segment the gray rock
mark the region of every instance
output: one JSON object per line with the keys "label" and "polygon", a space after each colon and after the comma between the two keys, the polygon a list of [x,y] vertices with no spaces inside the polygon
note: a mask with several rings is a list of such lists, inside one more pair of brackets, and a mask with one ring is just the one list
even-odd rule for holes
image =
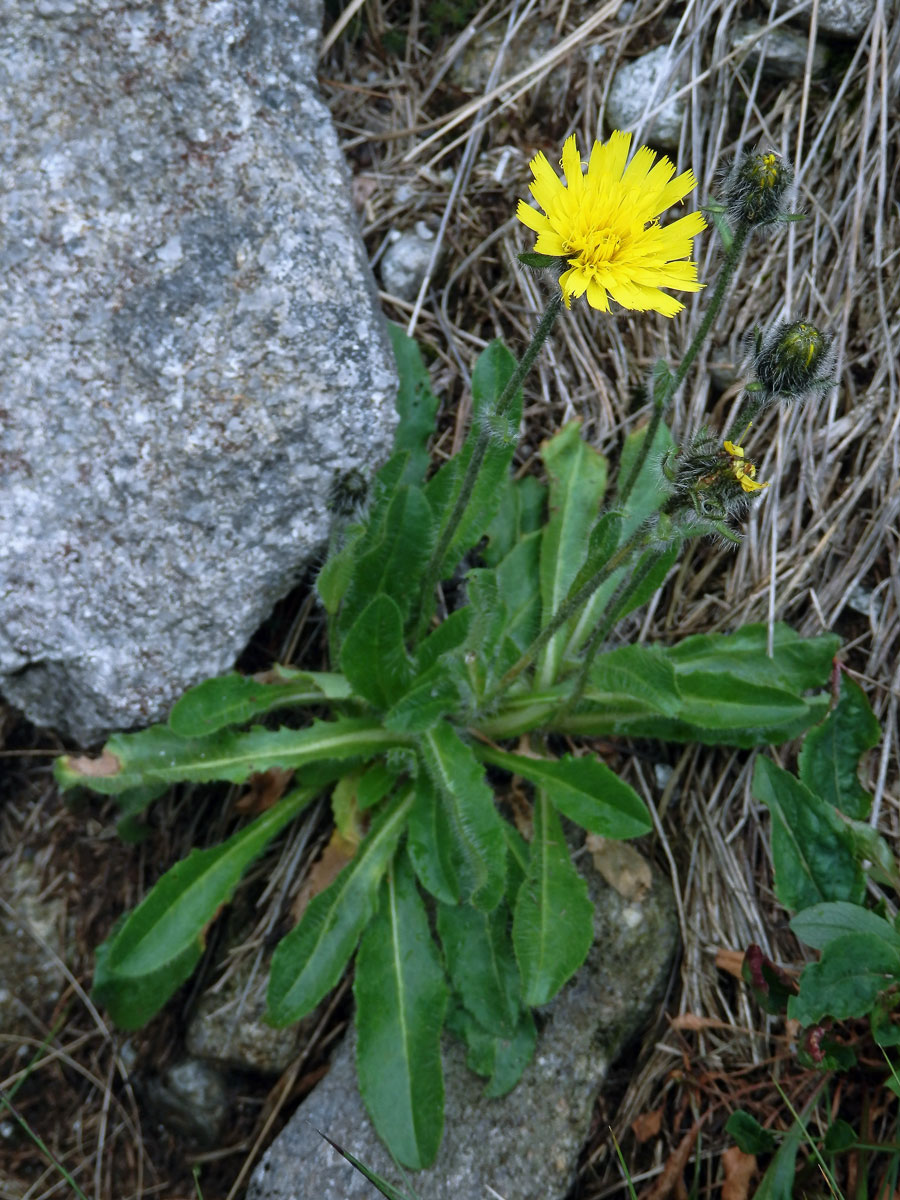
{"label": "gray rock", "polygon": [[42,1022],[60,995],[65,979],[54,955],[65,960],[65,907],[62,897],[42,895],[41,883],[36,867],[27,860],[8,865],[0,874],[0,893],[13,914],[0,905],[0,1030],[9,1035],[24,1033],[39,1034],[43,1029]]}
{"label": "gray rock", "polygon": [[417,296],[434,251],[434,236],[423,222],[418,222],[415,230],[402,232],[386,249],[380,265],[381,277],[385,290],[394,296],[407,301],[413,301]]}
{"label": "gray rock", "polygon": [[643,121],[645,109],[653,110],[661,104],[661,108],[647,125],[647,139],[650,143],[670,150],[677,148],[686,107],[685,98],[667,101],[667,96],[674,95],[683,84],[678,71],[673,75],[667,47],[661,46],[618,68],[607,98],[605,120],[608,128],[630,131]]}
{"label": "gray rock", "polygon": [[167,5],[43,2],[9,6],[0,38],[0,73],[7,96],[1,155],[7,186],[0,201],[2,248],[0,452],[0,688],[37,723],[51,724],[83,741],[162,717],[187,686],[226,669],[328,536],[328,488],[348,469],[368,471],[388,454],[394,423],[395,368],[352,210],[349,183],[327,110],[313,87],[322,0],[175,0]]}
{"label": "gray rock", "polygon": [[[731,49],[737,50],[746,69],[755,70],[762,56],[762,71],[765,76],[786,79],[801,79],[805,74],[809,37],[785,26],[779,26],[769,29],[755,21],[749,20],[736,23],[730,34]],[[824,46],[817,44],[814,49],[812,66],[813,74],[820,74],[827,66],[828,54]]]}
{"label": "gray rock", "polygon": [[136,1077],[133,1081],[143,1106],[150,1116],[172,1131],[198,1146],[211,1147],[218,1145],[229,1110],[228,1093],[223,1075],[209,1064],[189,1059],[185,1059],[167,1068],[161,1075],[143,1079]]}
{"label": "gray rock", "polygon": [[[459,87],[474,93],[482,93],[487,90],[498,54],[506,38],[507,27],[505,19],[478,31],[461,53],[456,56],[450,71],[451,78]],[[518,34],[511,38],[504,52],[504,59],[494,80],[494,86],[543,57],[556,43],[558,39],[552,22],[524,22]],[[545,84],[553,84],[553,76],[558,76],[559,72],[552,72]]]}
{"label": "gray rock", "polygon": [[[644,901],[626,901],[591,872],[587,881],[596,907],[595,926],[597,940],[584,967],[542,1015],[543,1025],[535,1056],[517,1087],[503,1099],[485,1099],[482,1082],[465,1067],[463,1047],[448,1040],[444,1048],[446,1111],[443,1143],[434,1167],[413,1176],[416,1193],[431,1200],[461,1200],[498,1194],[506,1200],[561,1200],[573,1182],[579,1152],[588,1135],[593,1104],[611,1063],[653,1011],[667,976],[678,938],[670,886],[657,878]],[[301,1106],[262,1159],[251,1180],[246,1200],[370,1200],[373,1187],[315,1133],[322,1131],[399,1187],[403,1184],[371,1124],[357,1091],[352,1040],[347,1038],[338,1049],[327,1076]]]}
{"label": "gray rock", "polygon": [[818,29],[823,32],[842,37],[853,38],[859,37],[867,27],[876,9],[876,0],[819,0],[818,15]]}
{"label": "gray rock", "polygon": [[296,1055],[303,1041],[312,1031],[323,1014],[319,1008],[295,1025],[276,1029],[265,1022],[266,994],[271,958],[268,953],[254,972],[254,958],[248,958],[215,989],[209,989],[200,996],[190,1018],[186,1036],[186,1047],[190,1054],[226,1066],[264,1074],[281,1074]]}

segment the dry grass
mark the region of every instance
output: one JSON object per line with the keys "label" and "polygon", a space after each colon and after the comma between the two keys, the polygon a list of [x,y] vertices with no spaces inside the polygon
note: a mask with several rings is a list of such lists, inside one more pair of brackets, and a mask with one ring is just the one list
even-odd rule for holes
{"label": "dry grass", "polygon": [[[416,335],[432,354],[435,388],[448,397],[435,454],[458,447],[467,425],[469,375],[478,350],[495,335],[521,349],[543,304],[542,285],[515,264],[529,237],[511,215],[528,182],[527,161],[540,148],[553,160],[572,130],[583,146],[608,133],[603,106],[617,64],[667,43],[686,105],[676,163],[694,167],[700,200],[713,195],[722,164],[743,146],[773,146],[796,166],[797,206],[809,218],[751,246],[746,267],[670,415],[676,439],[705,422],[724,429],[736,418],[742,339],[752,326],[800,316],[834,332],[838,350],[837,385],[822,401],[768,414],[754,430],[751,449],[770,488],[750,519],[745,543],[735,554],[696,544],[675,569],[664,592],[632,632],[664,641],[753,621],[788,620],[805,635],[832,628],[845,638],[844,661],[869,694],[885,734],[868,767],[876,825],[895,845],[900,841],[898,798],[900,392],[894,346],[900,338],[900,222],[897,205],[900,27],[881,1],[859,41],[835,44],[825,77],[772,80],[728,51],[730,29],[747,14],[729,0],[699,0],[686,6],[535,0],[469,5],[475,19],[460,28],[433,28],[435,2],[352,1],[325,45],[320,78],[352,170],[363,235],[376,264],[391,232],[425,220],[435,233],[435,268],[412,306],[381,293],[386,313]],[[772,896],[766,825],[749,795],[750,759],[745,753],[652,747],[651,758],[675,768],[662,792],[647,756],[633,759],[628,773],[657,811],[656,859],[676,887],[685,950],[667,1002],[673,1026],[661,1022],[585,1152],[577,1196],[593,1200],[622,1188],[604,1123],[608,1116],[644,1179],[653,1179],[698,1112],[716,1113],[701,1141],[705,1183],[714,1188],[721,1123],[731,1106],[779,1107],[769,1076],[787,1050],[729,975],[716,967],[715,952],[756,941],[775,959],[790,963],[799,951]],[[61,808],[36,749],[58,750],[52,739],[13,723],[8,732],[0,849],[37,855],[47,886],[66,893],[78,933],[76,968],[54,1013],[34,1014],[34,1036],[0,1048],[0,1082],[7,1089],[51,1028],[47,1050],[19,1095],[22,1109],[94,1200],[194,1195],[181,1150],[145,1124],[126,1085],[115,1039],[81,989],[89,974],[89,947],[201,829],[210,841],[225,830],[222,801],[175,796],[156,814],[152,839],[137,850],[114,841],[110,812],[76,817]],[[701,294],[676,321],[630,314],[603,317],[582,306],[565,316],[528,387],[521,470],[536,470],[540,441],[577,414],[590,441],[613,458],[623,434],[647,416],[636,388],[660,356],[674,362],[704,303]],[[301,1066],[266,1097],[248,1091],[231,1143],[204,1165],[204,1196],[233,1198],[263,1138],[315,1079],[321,1047],[313,1046]],[[256,954],[288,909],[300,862],[307,862],[322,832],[304,826],[268,861],[269,881],[246,952]],[[246,662],[254,667],[274,658],[313,661],[321,652],[321,632],[310,606],[296,596],[281,607]],[[13,1196],[16,1177],[30,1200],[69,1193],[24,1142],[0,1143],[0,1197]],[[458,83],[460,65],[484,31],[494,31],[501,46],[477,94]],[[659,1133],[638,1147],[628,1131],[633,1118],[661,1105],[667,1114]],[[177,1011],[142,1042],[144,1055],[162,1055],[180,1020]],[[712,278],[719,257],[711,233],[698,243],[701,277]],[[812,13],[800,4],[777,18],[809,29]],[[637,137],[653,144],[653,107],[652,95]],[[798,1077],[794,1095],[801,1099],[814,1084]],[[548,47],[531,62],[525,51],[531,45]]]}

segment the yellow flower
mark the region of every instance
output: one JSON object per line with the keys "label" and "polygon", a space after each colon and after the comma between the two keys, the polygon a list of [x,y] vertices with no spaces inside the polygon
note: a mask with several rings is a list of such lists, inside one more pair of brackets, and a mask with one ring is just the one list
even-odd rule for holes
{"label": "yellow flower", "polygon": [[568,267],[558,279],[568,308],[572,298],[585,294],[592,308],[609,312],[609,296],[626,309],[659,312],[672,318],[684,305],[660,288],[699,291],[696,262],[689,261],[693,237],[707,227],[702,215],[695,211],[663,227],[657,218],[671,205],[682,200],[697,184],[690,169],[674,178],[675,166],[665,157],[655,163],[656,155],[644,145],[627,161],[632,134],[615,131],[604,145],[595,141],[585,175],[573,134],[564,143],[561,163],[566,181],[562,182],[542,151],[529,164],[535,180],[529,187],[543,214],[520,199],[517,217],[538,235],[534,251],[568,261]]}
{"label": "yellow flower", "polygon": [[755,481],[756,469],[754,464],[746,462],[744,448],[727,440],[724,443],[724,449],[730,457],[730,470],[745,492],[754,492],[768,487],[770,483],[759,483]]}

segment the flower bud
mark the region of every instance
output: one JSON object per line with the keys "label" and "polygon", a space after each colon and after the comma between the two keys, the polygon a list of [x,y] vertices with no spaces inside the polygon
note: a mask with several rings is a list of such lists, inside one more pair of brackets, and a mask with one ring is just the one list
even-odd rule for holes
{"label": "flower bud", "polygon": [[763,389],[773,397],[796,399],[811,391],[831,386],[831,380],[827,378],[831,362],[831,338],[808,322],[779,322],[763,337],[754,361],[755,374]]}
{"label": "flower bud", "polygon": [[746,152],[734,162],[726,178],[724,188],[724,199],[734,222],[752,226],[762,226],[771,224],[783,216],[792,179],[792,171],[780,156],[771,151],[763,153]]}

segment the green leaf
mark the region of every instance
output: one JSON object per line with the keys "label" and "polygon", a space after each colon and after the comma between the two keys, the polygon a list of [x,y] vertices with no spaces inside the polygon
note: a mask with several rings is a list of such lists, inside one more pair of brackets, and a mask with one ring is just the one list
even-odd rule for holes
{"label": "green leaf", "polygon": [[823,1152],[831,1154],[844,1152],[855,1146],[859,1140],[858,1136],[850,1124],[839,1118],[832,1122],[826,1132],[823,1144]]}
{"label": "green leaf", "polygon": [[525,535],[502,560],[496,568],[496,574],[499,596],[506,613],[505,635],[521,653],[525,651],[538,633],[541,610],[541,603],[539,587],[539,563],[541,540],[540,531]]}
{"label": "green leaf", "polygon": [[465,647],[467,664],[475,695],[479,698],[487,692],[491,683],[511,664],[498,661],[508,622],[508,615],[499,594],[497,575],[493,569],[474,569],[467,573],[466,578],[469,607],[472,611],[473,617]]}
{"label": "green leaf", "polygon": [[333,617],[337,614],[352,577],[357,556],[365,535],[365,527],[359,523],[347,527],[343,532],[343,541],[340,548],[331,553],[316,577],[316,591],[329,617]]}
{"label": "green leaf", "polygon": [[394,492],[380,528],[372,521],[357,556],[351,581],[346,592],[339,617],[339,632],[343,637],[372,599],[382,592],[389,596],[397,603],[405,622],[433,547],[436,530],[431,508],[422,490],[405,484]]}
{"label": "green leaf", "polygon": [[364,811],[380,802],[392,789],[397,779],[396,773],[391,770],[384,761],[378,760],[368,766],[359,778],[356,789],[356,803],[359,810]]}
{"label": "green leaf", "polygon": [[[542,603],[542,623],[546,624],[565,600],[584,560],[591,532],[597,520],[598,509],[605,490],[607,474],[606,460],[581,439],[581,421],[574,421],[542,446],[542,456],[550,479],[549,518],[543,528],[540,561],[540,584]],[[536,676],[540,687],[555,682],[567,636],[565,629],[560,629],[540,653]]]}
{"label": "green leaf", "polygon": [[403,477],[404,483],[418,483],[422,481],[429,467],[428,441],[434,431],[439,402],[432,390],[429,374],[423,362],[417,342],[406,335],[400,326],[389,322],[388,328],[398,368],[399,384],[396,406],[400,419],[394,438],[394,451],[408,451],[409,455]]}
{"label": "green leaf", "polygon": [[807,965],[801,977],[799,995],[790,998],[787,1015],[805,1026],[815,1025],[826,1017],[842,1020],[864,1016],[874,1007],[881,992],[900,983],[900,952],[877,935],[866,933],[853,933],[829,941],[823,950],[820,962]]}
{"label": "green leaf", "polygon": [[534,802],[534,826],[529,873],[519,892],[514,912],[513,942],[521,976],[524,999],[529,1006],[547,1004],[583,963],[593,941],[593,907],[588,897],[586,884],[573,867],[558,817],[548,797],[539,791]]}
{"label": "green leaf", "polygon": [[468,436],[460,453],[452,457],[426,484],[426,494],[434,511],[446,521],[451,513],[476,442],[486,422],[491,431],[490,442],[469,501],[442,563],[441,578],[449,577],[465,553],[476,544],[489,527],[500,505],[518,435],[518,426],[521,415],[521,389],[517,392],[514,402],[506,417],[496,417],[496,403],[515,368],[515,360],[501,342],[495,340],[488,345],[477,360],[472,378],[473,418]]}
{"label": "green leaf", "polygon": [[470,1070],[489,1079],[483,1094],[490,1099],[506,1095],[519,1081],[524,1070],[533,1056],[537,1040],[537,1032],[533,1016],[529,1010],[522,1011],[512,1036],[503,1037],[490,1033],[484,1029],[472,1014],[459,1007],[451,1012],[448,1022],[450,1030],[465,1043],[469,1051],[466,1061]]}
{"label": "green leaf", "polygon": [[460,863],[460,897],[482,911],[490,911],[497,906],[505,892],[506,843],[501,820],[495,808],[493,793],[485,780],[483,770],[472,752],[448,723],[442,722],[421,736],[420,750],[429,776],[434,784],[439,802],[445,807]]}
{"label": "green leaf", "polygon": [[790,921],[791,930],[805,944],[821,950],[831,941],[843,936],[862,934],[878,937],[895,950],[900,951],[900,935],[888,921],[871,911],[844,900],[817,904],[796,914]]}
{"label": "green leaf", "polygon": [[438,799],[430,779],[421,771],[415,781],[415,797],[408,821],[407,850],[419,880],[429,893],[445,904],[458,904],[460,897],[460,875],[463,869],[446,806]]}
{"label": "green leaf", "polygon": [[360,615],[346,634],[341,651],[341,664],[343,672],[356,693],[378,709],[387,709],[408,689],[412,674],[412,667],[405,650],[402,615],[397,603],[389,596],[383,593],[376,596]]}
{"label": "green leaf", "polygon": [[487,566],[497,566],[516,546],[525,537],[540,530],[543,521],[548,489],[533,476],[527,476],[517,480],[507,476],[501,488],[500,506],[487,530],[487,542],[481,556]]}
{"label": "green leaf", "polygon": [[295,705],[320,704],[326,699],[341,700],[349,698],[351,693],[349,683],[339,674],[295,671],[277,666],[263,677],[251,677],[233,673],[207,680],[186,692],[174,705],[168,720],[169,728],[182,737],[202,737],[230,725],[243,724],[253,718],[278,708]]}
{"label": "green leaf", "polygon": [[259,857],[270,840],[317,796],[314,789],[298,789],[283,797],[281,801],[219,846],[193,852],[163,875],[148,894],[98,949],[93,991],[94,998],[108,1008],[117,1026],[134,1030],[147,1022],[191,974],[204,949],[206,930],[251,863]]}
{"label": "green leaf", "polygon": [[396,849],[412,804],[412,789],[408,789],[390,802],[360,845],[356,855],[344,868],[331,885],[312,899],[299,923],[278,945],[273,956],[268,993],[268,1021],[277,1026],[285,1026],[303,1017],[335,986],[355,949],[360,936],[374,914],[379,885]]}
{"label": "green leaf", "polygon": [[559,258],[531,251],[521,252],[517,255],[519,262],[528,267],[534,269],[558,268],[560,262]]}
{"label": "green leaf", "polygon": [[357,1066],[360,1091],[376,1129],[396,1159],[407,1167],[420,1170],[434,1162],[442,1137],[444,1092],[440,1040],[448,992],[423,903],[405,859],[400,855],[382,883],[379,911],[363,935],[357,955],[354,988],[357,1011]]}
{"label": "green leaf", "polygon": [[395,747],[408,745],[407,739],[366,718],[343,718],[329,722],[317,721],[304,730],[252,728],[247,732],[221,731],[206,738],[184,739],[162,724],[133,734],[118,734],[109,739],[100,757],[63,756],[54,763],[55,776],[62,790],[83,785],[101,794],[116,795],[135,787],[158,783],[226,781],[236,783],[272,767],[297,768],[324,762],[371,758]]}
{"label": "green leaf", "polygon": [[464,607],[450,614],[419,646],[416,651],[417,674],[421,675],[431,667],[443,656],[457,649],[465,642],[472,619],[472,613],[469,607]]}
{"label": "green leaf", "polygon": [[795,1200],[794,1184],[797,1152],[803,1135],[803,1126],[796,1120],[784,1137],[781,1145],[775,1154],[754,1194],[753,1200]]}
{"label": "green leaf", "polygon": [[526,779],[536,787],[545,789],[555,808],[584,829],[609,838],[626,838],[640,836],[652,831],[652,822],[645,804],[633,789],[597,758],[590,756],[575,758],[567,755],[558,760],[542,759],[505,752],[485,744],[478,744],[477,753],[482,760]]}
{"label": "green leaf", "polygon": [[810,730],[805,739],[798,761],[798,773],[801,780],[809,789],[854,819],[866,820],[871,807],[871,798],[858,780],[859,761],[865,752],[877,745],[881,736],[880,726],[862,689],[845,672],[840,672],[840,689],[838,702],[822,724]]}
{"label": "green leaf", "polygon": [[725,1131],[744,1154],[758,1155],[772,1152],[775,1148],[775,1139],[770,1131],[762,1127],[750,1113],[739,1109],[732,1113],[725,1125]]}
{"label": "green leaf", "polygon": [[417,1200],[392,1185],[386,1180],[321,1131],[315,1130],[319,1135],[340,1154],[361,1174],[388,1200]]}
{"label": "green leaf", "polygon": [[828,900],[847,900],[861,904],[865,894],[864,876],[853,855],[851,837],[832,806],[823,802],[793,776],[765,757],[756,759],[752,788],[754,798],[766,804],[771,814],[771,839],[777,897],[786,908],[799,911]]}
{"label": "green leaf", "polygon": [[[656,433],[653,447],[647,458],[624,506],[619,503],[617,507],[624,507],[625,513],[622,529],[622,540],[627,540],[646,518],[657,511],[669,496],[671,489],[660,468],[660,461],[674,446],[671,434],[665,424],[661,421]],[[648,431],[648,426],[644,425],[627,436],[623,445],[618,476],[618,487],[629,479]]]}
{"label": "green leaf", "polygon": [[509,935],[509,913],[504,903],[489,913],[480,912],[467,905],[438,904],[437,926],[454,990],[470,1013],[474,1015],[486,1032],[501,1037],[512,1037],[519,1021],[522,1006],[519,974]]}
{"label": "green leaf", "polygon": [[689,637],[664,651],[680,677],[696,671],[706,673],[722,671],[752,683],[775,686],[799,694],[806,689],[827,686],[832,669],[834,656],[840,646],[840,637],[829,634],[804,639],[787,625],[777,622],[773,628],[773,657],[767,655],[768,625],[760,623],[743,626],[731,634],[702,634]]}
{"label": "green leaf", "polygon": [[412,733],[423,732],[436,724],[446,715],[462,706],[464,696],[469,695],[468,678],[461,658],[448,654],[443,656],[415,680],[410,688],[391,708],[384,718],[385,728],[402,733]]}
{"label": "green leaf", "polygon": [[602,704],[613,710],[660,714],[677,718],[681,710],[682,698],[674,670],[663,649],[654,645],[632,644],[599,654],[590,673],[590,693],[593,703]]}

